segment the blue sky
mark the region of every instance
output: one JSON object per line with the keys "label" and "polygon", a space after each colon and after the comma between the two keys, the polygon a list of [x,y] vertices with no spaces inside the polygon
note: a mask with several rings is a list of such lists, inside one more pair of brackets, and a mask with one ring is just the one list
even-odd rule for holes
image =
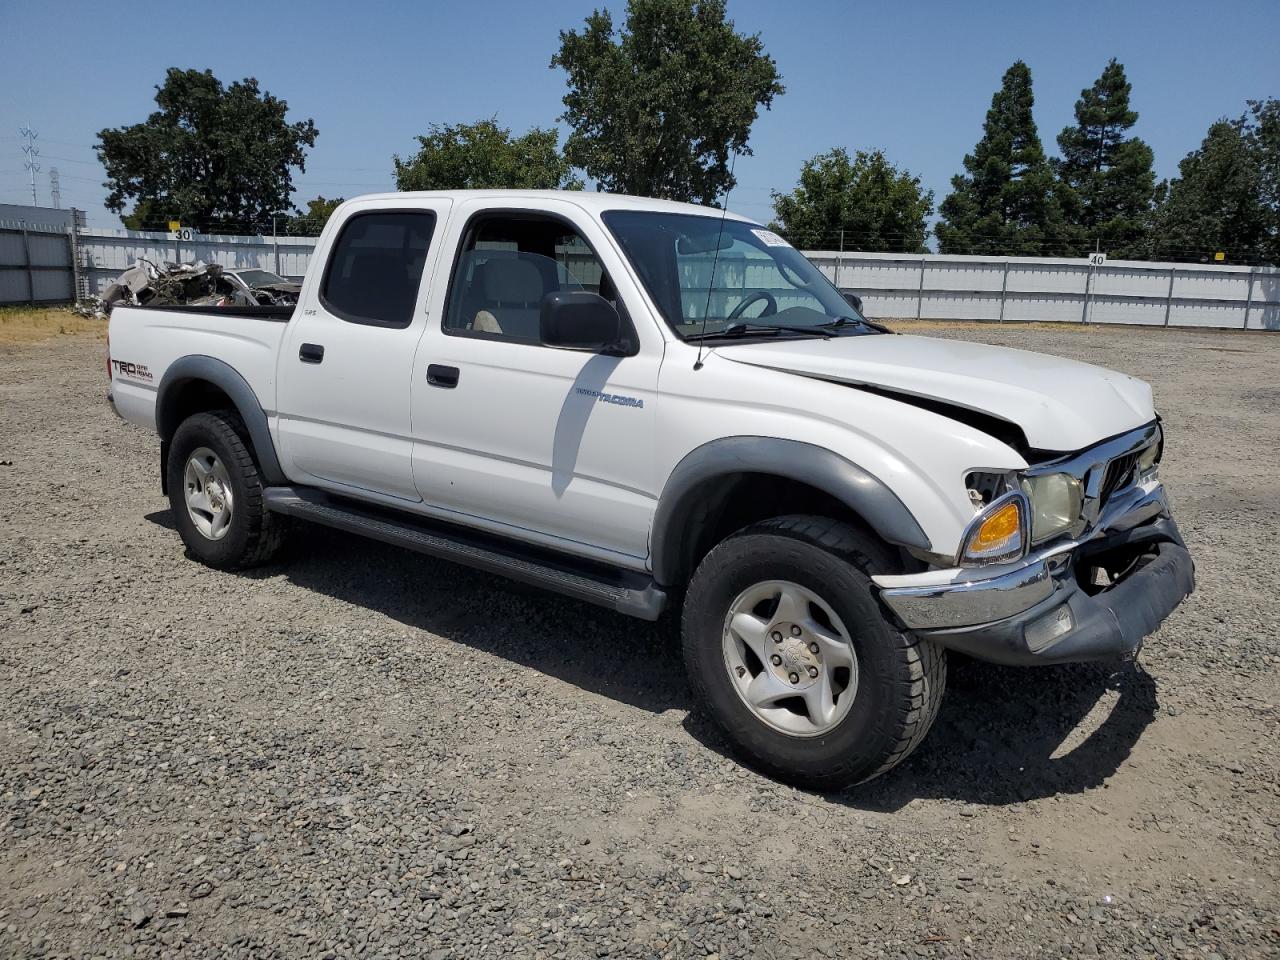
{"label": "blue sky", "polygon": [[[102,173],[91,149],[98,129],[141,121],[154,107],[154,88],[169,65],[210,69],[226,83],[249,75],[290,104],[291,118],[314,118],[320,134],[294,197],[300,203],[317,194],[348,197],[391,187],[391,155],[409,153],[429,123],[470,121],[492,115],[515,130],[556,124],[564,91],[563,73],[547,67],[562,28],[576,27],[595,6],[608,6],[620,22],[623,1],[365,3],[232,1],[196,8],[2,0],[0,21],[0,202],[29,202],[17,128],[28,121],[39,131],[43,163],[37,194],[48,204],[47,170],[59,167],[63,206],[82,206],[93,225],[119,225],[103,205]],[[1136,132],[1153,146],[1159,176],[1170,176],[1216,118],[1241,114],[1246,99],[1280,95],[1280,2],[1256,2],[968,2],[859,3],[729,0],[729,14],[742,32],[758,32],[778,65],[788,92],[758,119],[750,140],[755,156],[740,158],[730,208],[766,220],[770,215],[770,190],[790,188],[804,159],[834,146],[884,150],[891,160],[919,175],[940,201],[980,133],[983,117],[1004,70],[1019,57],[1032,67],[1041,139],[1051,153],[1081,89],[1092,83],[1112,55],[1124,62],[1140,117]]]}

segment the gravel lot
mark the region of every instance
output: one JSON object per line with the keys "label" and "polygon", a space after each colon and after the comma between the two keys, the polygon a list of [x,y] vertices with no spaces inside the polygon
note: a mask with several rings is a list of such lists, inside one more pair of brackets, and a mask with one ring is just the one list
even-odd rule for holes
{"label": "gravel lot", "polygon": [[1280,529],[1280,337],[1156,330],[946,326],[933,331],[1094,360],[1154,381],[1169,435],[1164,476],[1198,567],[1199,590],[1148,643],[1139,667],[1009,670],[953,659],[950,691],[933,733],[911,760],[874,784],[835,796],[805,795],[739,766],[691,705],[675,643],[649,626],[399,550],[316,529],[299,530],[286,562],[244,575],[219,574],[186,560],[157,483],[157,441],[115,419],[104,403],[103,343],[78,337],[0,350],[0,919],[0,956],[507,957],[1259,957],[1280,955],[1279,599],[1273,569]]}

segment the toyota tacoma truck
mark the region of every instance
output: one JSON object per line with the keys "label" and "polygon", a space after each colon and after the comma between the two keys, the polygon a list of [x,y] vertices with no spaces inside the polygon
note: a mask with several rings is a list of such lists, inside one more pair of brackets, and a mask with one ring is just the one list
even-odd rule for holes
{"label": "toyota tacoma truck", "polygon": [[323,230],[295,306],[116,308],[109,326],[110,400],[123,419],[158,433],[161,480],[190,558],[225,571],[269,561],[294,521],[310,521],[482,569],[647,620],[678,615],[691,689],[741,756],[773,776],[814,789],[832,789],[877,776],[903,760],[929,731],[944,691],[947,652],[1021,666],[1134,657],[1143,641],[1193,589],[1193,563],[1168,508],[1159,473],[1164,437],[1148,384],[1096,366],[1006,348],[895,334],[868,320],[804,256],[767,228],[726,211],[657,200],[584,192],[462,191],[373,195],[342,203]]}

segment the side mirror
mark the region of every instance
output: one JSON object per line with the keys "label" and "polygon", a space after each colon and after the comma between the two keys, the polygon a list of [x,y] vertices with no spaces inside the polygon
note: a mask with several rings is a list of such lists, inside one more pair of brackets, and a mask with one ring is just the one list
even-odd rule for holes
{"label": "side mirror", "polygon": [[863,305],[863,301],[859,296],[851,292],[843,292],[842,296],[861,316]]}
{"label": "side mirror", "polygon": [[622,347],[622,322],[615,307],[597,294],[578,290],[552,292],[542,299],[540,311],[540,340],[543,345],[599,352],[614,351]]}

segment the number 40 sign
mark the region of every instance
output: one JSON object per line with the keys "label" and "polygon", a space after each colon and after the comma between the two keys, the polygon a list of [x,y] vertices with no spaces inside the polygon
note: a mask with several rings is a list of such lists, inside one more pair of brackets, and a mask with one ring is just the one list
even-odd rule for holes
{"label": "number 40 sign", "polygon": [[1105,253],[1101,252],[1096,252],[1088,254],[1088,262],[1091,267],[1100,267],[1105,266],[1107,257]]}

